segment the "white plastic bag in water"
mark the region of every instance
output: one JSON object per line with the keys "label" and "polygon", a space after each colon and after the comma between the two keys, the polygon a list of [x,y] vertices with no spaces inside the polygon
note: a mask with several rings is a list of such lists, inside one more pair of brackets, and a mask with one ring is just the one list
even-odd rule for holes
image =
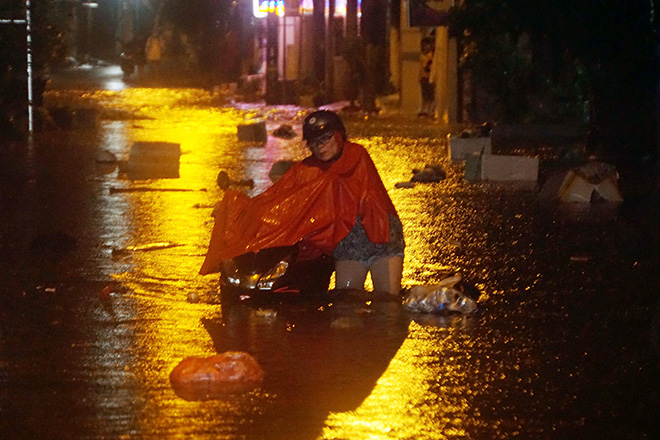
{"label": "white plastic bag in water", "polygon": [[457,283],[462,280],[460,276],[453,276],[433,285],[417,285],[412,287],[404,299],[404,307],[411,312],[426,313],[459,312],[465,314],[473,313],[477,307],[476,300],[466,295],[455,287]]}

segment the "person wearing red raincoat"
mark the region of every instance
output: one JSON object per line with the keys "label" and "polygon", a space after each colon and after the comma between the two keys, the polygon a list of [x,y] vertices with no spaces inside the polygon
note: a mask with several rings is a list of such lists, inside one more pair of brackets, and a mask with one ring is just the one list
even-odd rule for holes
{"label": "person wearing red raincoat", "polygon": [[311,156],[294,165],[274,184],[261,194],[251,198],[238,191],[228,189],[216,212],[216,218],[208,251],[200,273],[205,274],[218,272],[221,262],[245,253],[273,247],[288,246],[301,242],[305,248],[335,257],[336,288],[350,288],[363,289],[367,273],[371,272],[375,290],[399,294],[401,287],[401,278],[405,245],[400,220],[373,162],[365,148],[346,139],[346,132],[340,117],[333,112],[324,110],[309,114],[303,123],[303,138],[312,152]]}

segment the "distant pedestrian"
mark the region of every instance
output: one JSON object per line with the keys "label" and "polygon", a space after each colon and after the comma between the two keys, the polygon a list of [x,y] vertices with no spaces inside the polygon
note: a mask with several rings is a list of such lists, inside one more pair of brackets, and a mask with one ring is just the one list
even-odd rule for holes
{"label": "distant pedestrian", "polygon": [[145,47],[145,52],[149,73],[153,75],[158,75],[160,72],[160,64],[164,47],[164,42],[159,28],[156,28],[152,34],[147,40]]}
{"label": "distant pedestrian", "polygon": [[194,45],[189,35],[185,33],[181,33],[180,38],[180,43],[183,49],[184,55],[184,70],[187,72],[192,72],[195,68],[197,64],[197,55],[195,50]]}
{"label": "distant pedestrian", "polygon": [[419,73],[419,78],[422,100],[422,106],[418,116],[426,116],[433,115],[435,111],[435,88],[434,84],[431,80],[431,73],[434,54],[434,41],[432,37],[424,37],[421,42],[420,66]]}

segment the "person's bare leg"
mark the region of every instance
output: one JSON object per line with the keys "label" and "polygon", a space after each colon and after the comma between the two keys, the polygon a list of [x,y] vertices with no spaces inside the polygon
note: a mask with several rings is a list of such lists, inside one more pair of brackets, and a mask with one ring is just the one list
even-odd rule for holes
{"label": "person's bare leg", "polygon": [[364,290],[364,284],[368,271],[368,267],[357,261],[349,260],[340,260],[335,262],[335,281],[336,289],[353,289]]}
{"label": "person's bare leg", "polygon": [[378,259],[371,265],[370,270],[374,288],[377,291],[387,292],[394,295],[398,295],[401,290],[401,285],[403,265],[403,258],[399,256],[392,256]]}

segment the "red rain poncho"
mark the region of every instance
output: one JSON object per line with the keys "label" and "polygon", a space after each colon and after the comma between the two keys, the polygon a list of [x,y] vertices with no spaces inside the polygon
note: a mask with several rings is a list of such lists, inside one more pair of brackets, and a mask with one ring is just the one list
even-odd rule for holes
{"label": "red rain poncho", "polygon": [[387,243],[389,239],[389,216],[396,212],[374,164],[366,150],[361,145],[345,142],[341,158],[331,162],[323,162],[311,156],[293,166],[282,178],[260,195],[250,198],[242,193],[231,189],[227,190],[218,208],[207,254],[200,271],[202,275],[217,272],[221,262],[245,253],[267,248],[293,245],[304,238],[306,243],[326,254],[331,254],[336,245],[345,237],[356,223],[358,215],[362,218],[362,224],[370,241],[377,243]]}

